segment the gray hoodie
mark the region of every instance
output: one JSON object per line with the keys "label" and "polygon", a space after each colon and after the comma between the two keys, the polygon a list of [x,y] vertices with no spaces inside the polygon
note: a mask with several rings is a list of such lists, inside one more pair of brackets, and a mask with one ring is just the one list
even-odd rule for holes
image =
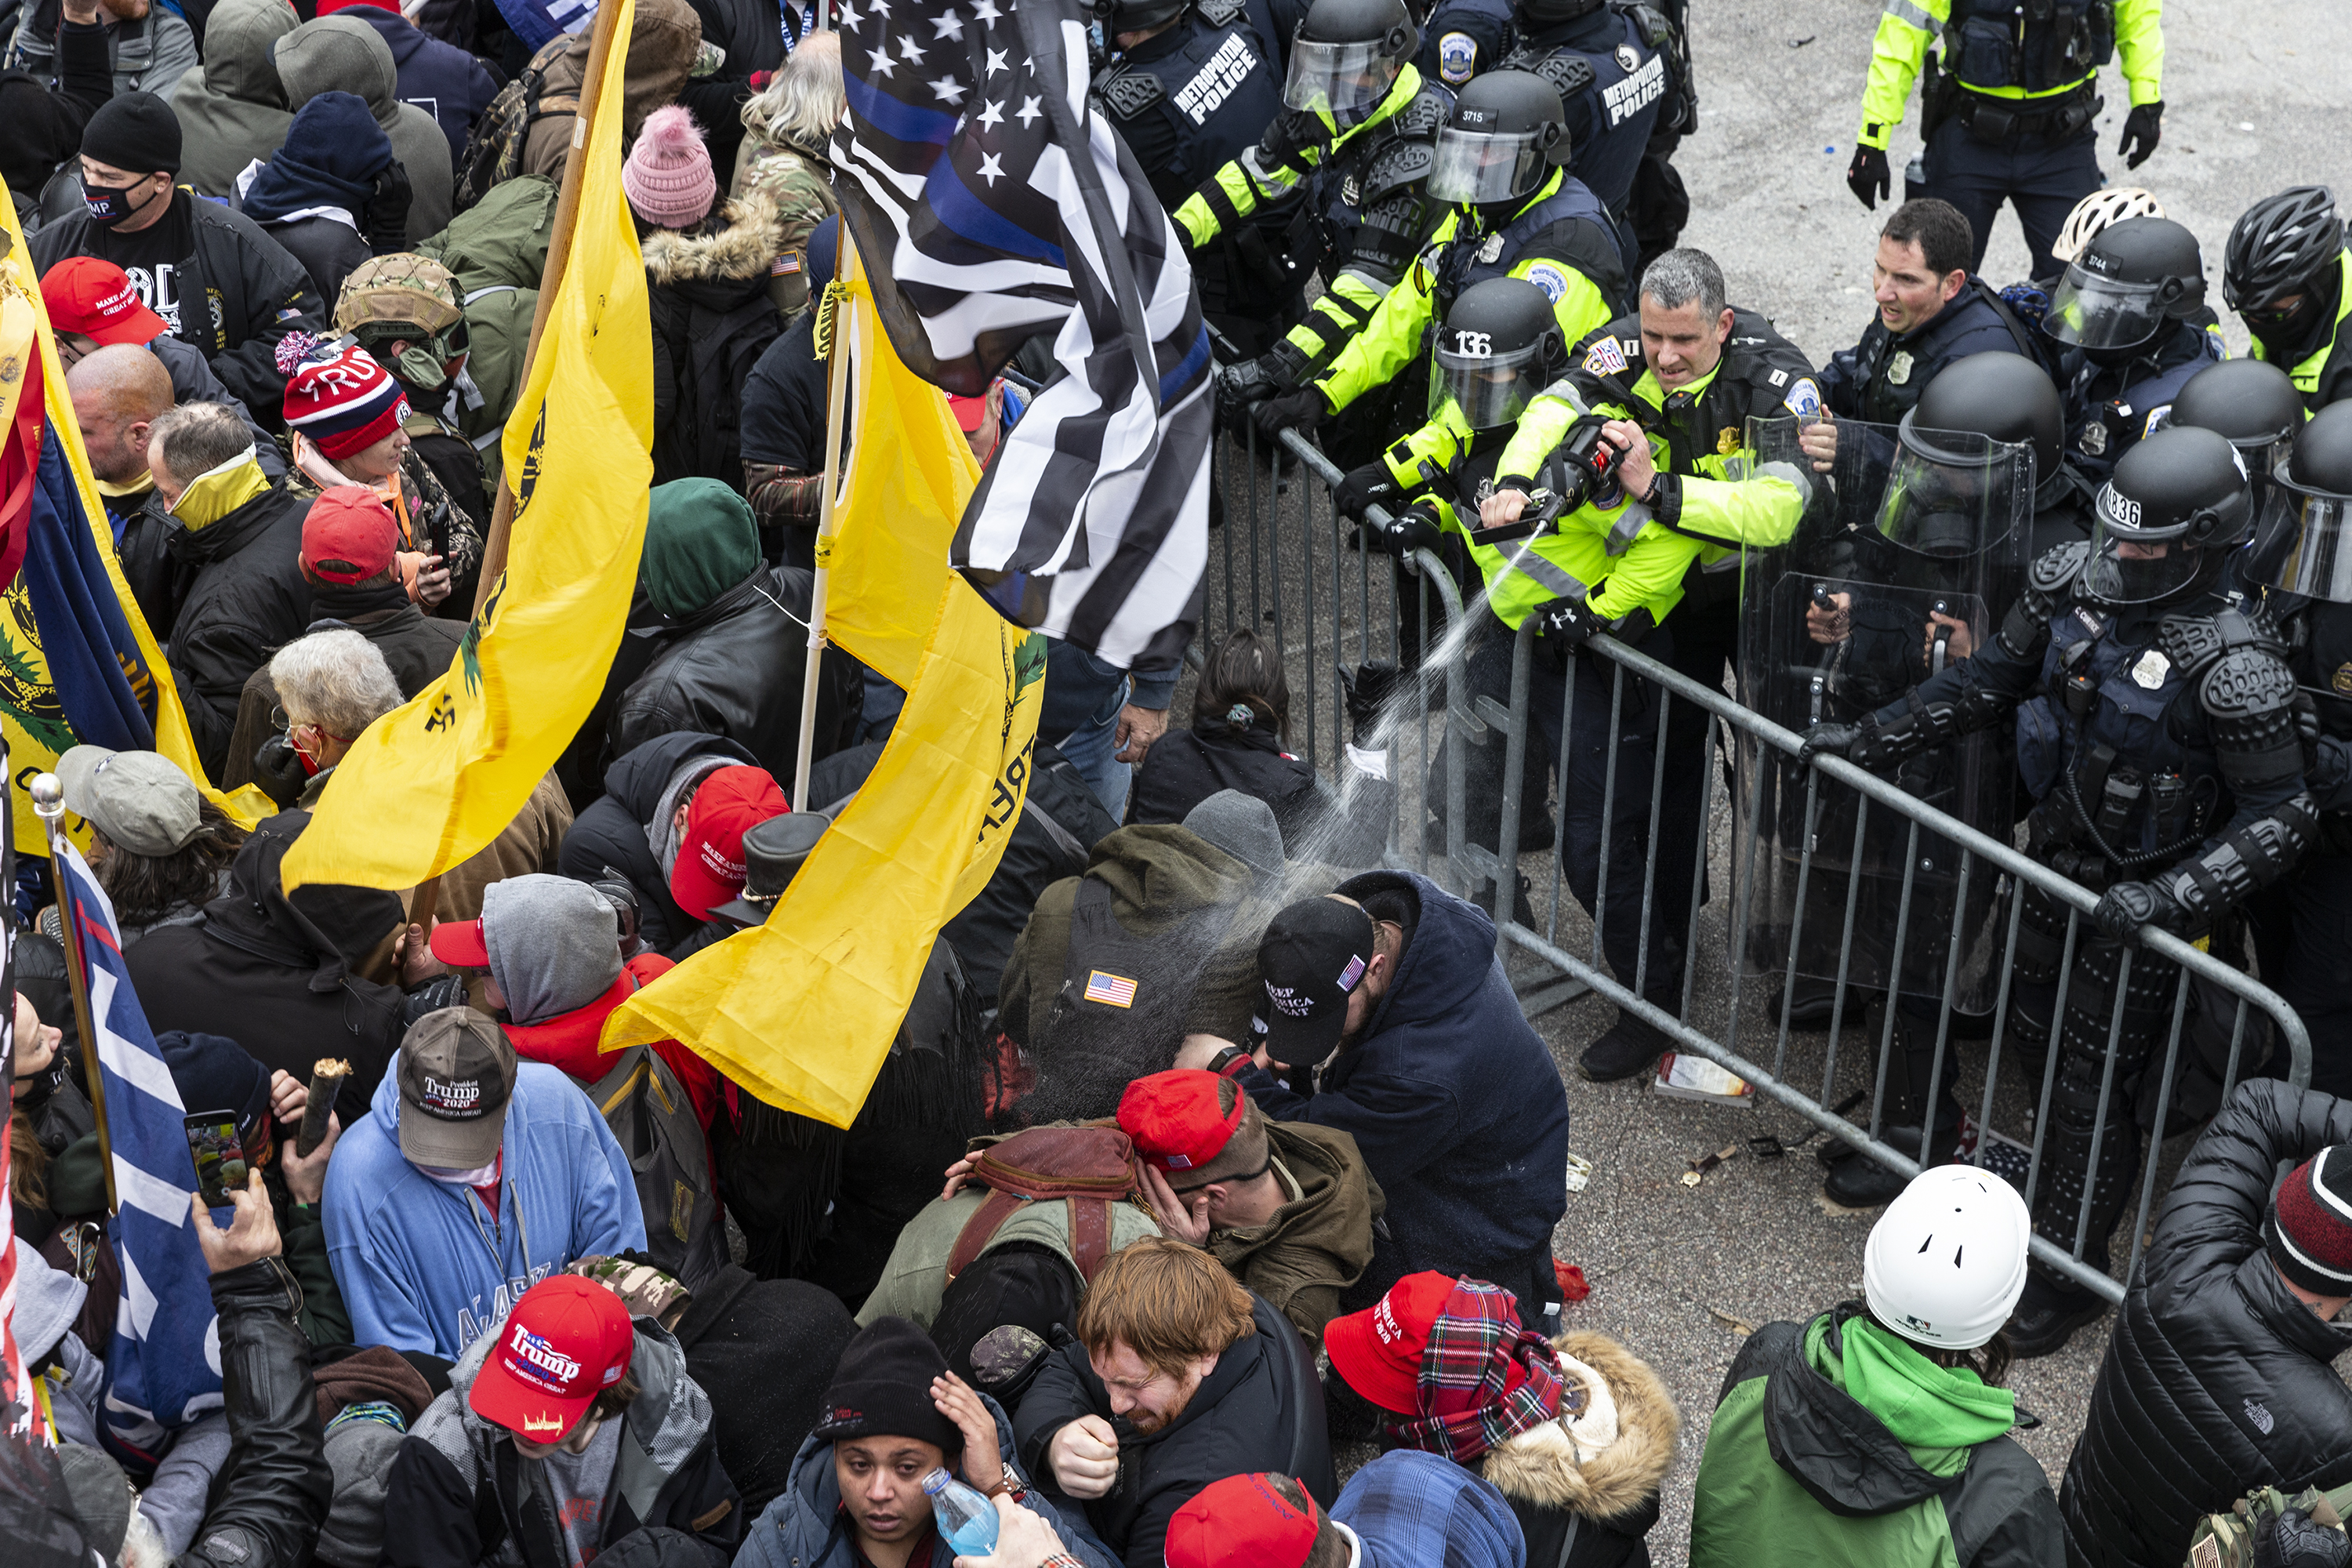
{"label": "gray hoodie", "polygon": [[[185,20],[157,5],[143,20],[132,22],[106,20],[116,95],[144,90],[169,100],[181,78],[199,64],[195,40]],[[5,64],[24,68],[47,82],[56,76],[55,31],[59,20],[57,5],[33,0],[23,7]],[[41,37],[40,26],[46,22],[48,31]]]}
{"label": "gray hoodie", "polygon": [[184,132],[180,178],[201,195],[226,198],[236,175],[256,158],[266,159],[282,143],[293,116],[270,53],[275,44],[300,22],[289,0],[221,0],[207,23],[205,62],[184,74],[170,99]]}
{"label": "gray hoodie", "polygon": [[407,174],[413,192],[405,235],[411,245],[446,227],[453,214],[453,175],[447,139],[430,113],[397,99],[397,70],[389,47],[373,28],[353,17],[331,15],[299,25],[276,42],[272,57],[289,105],[296,110],[318,94],[334,89],[352,93],[366,101]]}

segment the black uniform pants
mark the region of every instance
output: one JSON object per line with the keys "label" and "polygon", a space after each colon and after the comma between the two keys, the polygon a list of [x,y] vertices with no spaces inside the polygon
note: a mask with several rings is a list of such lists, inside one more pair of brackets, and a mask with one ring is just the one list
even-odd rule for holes
{"label": "black uniform pants", "polygon": [[2014,206],[2031,253],[2031,277],[2051,278],[2059,270],[2050,250],[2074,205],[2104,184],[2097,162],[2095,125],[2063,140],[2042,135],[2017,135],[1996,143],[1979,141],[1955,114],[1936,130],[1925,152],[1927,194],[1950,203],[1970,221],[1975,244],[1968,269],[1979,270],[1991,229],[2004,199]]}
{"label": "black uniform pants", "polygon": [[[2306,857],[2288,881],[2251,900],[2247,907],[2263,981],[2280,993],[2305,1022],[2312,1045],[2312,1089],[2337,1096],[2352,1095],[2352,976],[2347,973],[2347,957],[2352,957],[2352,856],[2315,853]],[[2273,1076],[2284,1076],[2288,1063],[2282,1050],[2266,1069]]]}

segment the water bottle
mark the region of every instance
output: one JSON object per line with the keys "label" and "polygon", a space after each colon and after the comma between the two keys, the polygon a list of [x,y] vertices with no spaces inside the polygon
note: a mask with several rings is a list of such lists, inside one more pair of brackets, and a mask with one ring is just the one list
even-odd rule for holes
{"label": "water bottle", "polygon": [[992,1554],[996,1544],[999,1521],[995,1509],[987,1497],[952,1477],[945,1468],[935,1468],[921,1479],[922,1489],[930,1498],[939,1532],[959,1556],[978,1557]]}

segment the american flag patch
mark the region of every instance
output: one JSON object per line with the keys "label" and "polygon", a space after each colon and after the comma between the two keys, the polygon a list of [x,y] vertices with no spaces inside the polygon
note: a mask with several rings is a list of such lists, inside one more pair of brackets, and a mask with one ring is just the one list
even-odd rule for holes
{"label": "american flag patch", "polygon": [[1084,993],[1085,1000],[1123,1008],[1132,1008],[1138,987],[1138,981],[1097,970],[1090,973]]}
{"label": "american flag patch", "polygon": [[803,267],[801,254],[794,252],[786,252],[776,257],[772,263],[772,276],[789,276],[800,274]]}

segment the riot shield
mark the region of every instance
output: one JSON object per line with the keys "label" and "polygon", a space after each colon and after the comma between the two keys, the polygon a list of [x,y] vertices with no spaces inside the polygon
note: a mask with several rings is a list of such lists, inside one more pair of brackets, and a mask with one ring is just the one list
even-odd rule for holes
{"label": "riot shield", "polygon": [[[1821,721],[1853,722],[1904,696],[1989,638],[2022,584],[2032,512],[2031,449],[1975,436],[1839,420],[1834,458],[1790,541],[1743,561],[1740,684],[1745,705],[1793,731]],[[1961,943],[1955,1001],[1971,1013],[1990,1008],[1998,982],[1991,944],[1994,876],[1979,864],[1961,894],[1958,847],[1926,826],[1913,847],[1910,819],[1750,739],[1742,742],[1739,812],[1760,842],[1737,858],[1742,876],[1753,866],[1758,880],[1741,961],[1751,975],[1796,974],[1862,987],[1940,996],[1956,931]],[[1986,731],[1893,765],[1884,774],[1908,796],[2006,842],[2010,836],[2013,762],[2007,731]],[[1747,440],[1758,461],[1812,462],[1800,448],[1800,419],[1751,420]]]}

